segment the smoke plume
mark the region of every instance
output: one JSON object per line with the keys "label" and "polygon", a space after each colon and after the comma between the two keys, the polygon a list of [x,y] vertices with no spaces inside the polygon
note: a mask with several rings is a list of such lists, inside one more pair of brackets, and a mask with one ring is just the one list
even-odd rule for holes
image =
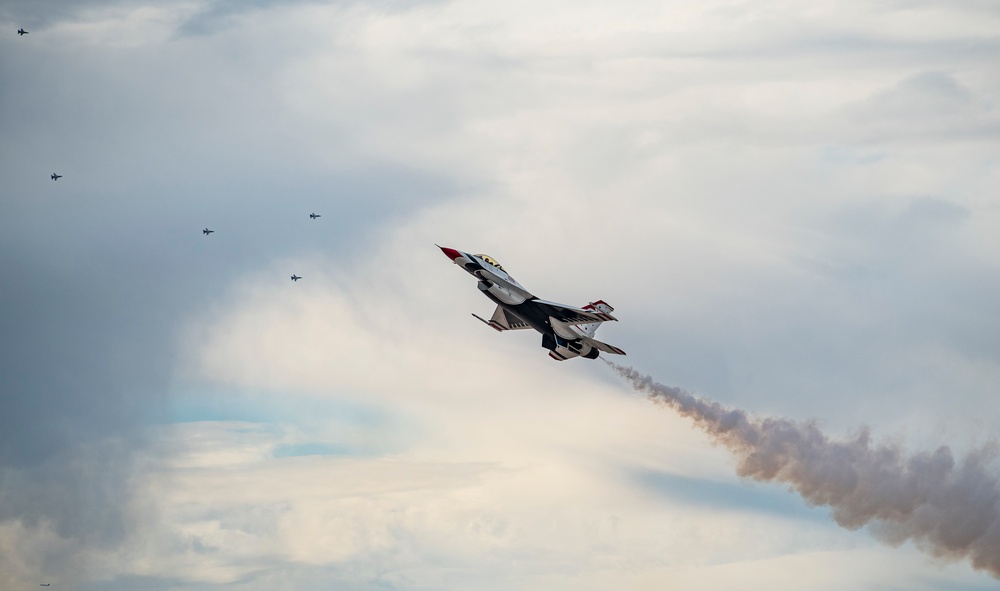
{"label": "smoke plume", "polygon": [[968,559],[974,568],[983,570],[1000,580],[1000,483],[988,464],[997,455],[991,450],[980,450],[958,461],[946,445],[932,452],[907,455],[895,444],[874,444],[867,428],[848,440],[831,440],[812,422],[799,422],[785,419],[756,417],[700,398],[681,389],[659,384],[633,369],[608,363],[638,391],[646,394],[650,400],[670,407],[692,421],[737,457],[740,477],[784,483],[814,506],[831,506],[833,518],[842,526],[853,530],[868,525],[875,535],[895,546],[912,539],[919,548],[939,558]]}

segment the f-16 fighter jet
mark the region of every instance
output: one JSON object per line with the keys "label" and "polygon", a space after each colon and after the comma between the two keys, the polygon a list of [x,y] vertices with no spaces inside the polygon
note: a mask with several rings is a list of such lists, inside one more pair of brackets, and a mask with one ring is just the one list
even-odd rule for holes
{"label": "f-16 fighter jet", "polygon": [[216,231],[212,230],[206,228],[204,229],[203,230],[203,234],[207,236]]}
{"label": "f-16 fighter jet", "polygon": [[309,217],[314,220],[321,217],[321,214],[319,214],[311,213]]}
{"label": "f-16 fighter jet", "polygon": [[526,290],[491,257],[484,254],[475,255],[439,246],[443,253],[455,263],[477,278],[480,291],[498,305],[490,320],[486,320],[474,314],[476,318],[498,331],[532,329],[542,333],[542,347],[549,349],[549,356],[560,361],[579,356],[595,360],[601,351],[612,354],[625,355],[623,350],[593,338],[601,322],[618,320],[609,314],[614,309],[601,299],[580,308],[539,299]]}
{"label": "f-16 fighter jet", "polygon": [[290,277],[293,282],[296,282],[303,277],[299,276],[298,276],[294,274]]}
{"label": "f-16 fighter jet", "polygon": [[29,32],[24,30],[23,28],[19,28],[18,32],[17,32],[19,36],[23,36],[25,34],[29,34]]}
{"label": "f-16 fighter jet", "polygon": [[55,174],[57,173],[52,173],[50,177],[51,179],[55,181],[62,177],[64,175]]}

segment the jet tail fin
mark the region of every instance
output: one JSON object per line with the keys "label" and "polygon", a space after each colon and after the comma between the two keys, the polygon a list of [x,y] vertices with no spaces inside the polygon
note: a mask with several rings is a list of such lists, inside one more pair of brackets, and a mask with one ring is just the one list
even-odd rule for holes
{"label": "jet tail fin", "polygon": [[[620,355],[627,355],[624,351],[617,347],[603,342],[593,338],[597,329],[601,323],[591,323],[593,324],[579,325],[577,328],[584,332],[586,336],[581,339],[592,347],[606,353]],[[606,315],[610,317],[610,313],[614,311],[614,308],[601,299],[582,307],[583,309]]]}
{"label": "jet tail fin", "polygon": [[[581,308],[581,309],[607,316],[608,318],[615,319],[610,314],[615,309],[602,300],[598,300],[595,302],[591,302]],[[593,337],[601,323],[599,322],[578,325],[577,328],[585,333],[588,337]]]}

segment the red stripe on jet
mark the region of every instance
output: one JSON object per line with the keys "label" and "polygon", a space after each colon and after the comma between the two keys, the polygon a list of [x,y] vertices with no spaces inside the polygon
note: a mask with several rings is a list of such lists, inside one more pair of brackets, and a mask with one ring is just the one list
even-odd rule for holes
{"label": "red stripe on jet", "polygon": [[462,256],[462,253],[454,249],[445,247],[439,247],[445,255],[449,257],[453,261],[458,258]]}

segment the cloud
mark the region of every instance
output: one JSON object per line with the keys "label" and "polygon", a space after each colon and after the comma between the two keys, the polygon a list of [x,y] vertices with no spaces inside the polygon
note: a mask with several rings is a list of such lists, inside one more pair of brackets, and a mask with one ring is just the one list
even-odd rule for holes
{"label": "cloud", "polygon": [[[28,27],[43,30],[66,23],[74,23],[119,18],[125,14],[135,14],[148,9],[155,4],[136,0],[89,0],[69,2],[52,2],[42,5],[26,0],[14,0],[6,3],[0,12],[0,19]],[[315,0],[299,0],[293,3],[270,0],[255,0],[243,2],[227,0],[211,2],[187,2],[177,0],[169,2],[156,2],[155,6],[168,14],[181,16],[171,25],[179,35],[211,35],[237,25],[242,17],[262,12],[275,13],[275,9],[322,3]],[[385,0],[376,4],[380,10],[404,10],[430,3],[426,0]],[[335,3],[348,8],[358,3],[351,0]]]}
{"label": "cloud", "polygon": [[[360,586],[377,580],[403,586],[465,582],[468,568],[480,573],[519,566],[496,581],[544,580],[559,589],[586,567],[596,575],[629,564],[652,577],[647,560],[666,555],[681,563],[695,555],[725,564],[748,559],[743,543],[765,526],[781,528],[777,547],[755,545],[754,564],[783,551],[803,525],[788,510],[753,500],[770,493],[742,492],[740,487],[715,483],[726,467],[679,423],[643,410],[633,400],[608,398],[585,377],[590,365],[566,374],[564,365],[531,363],[535,343],[497,339],[495,334],[442,323],[450,306],[423,282],[398,283],[396,265],[366,265],[362,273],[314,275],[307,291],[268,279],[267,272],[236,289],[214,320],[201,318],[189,343],[197,353],[192,370],[215,382],[239,384],[231,396],[262,388],[286,399],[341,398],[392,409],[403,432],[392,455],[356,458],[335,455],[268,459],[257,446],[238,465],[238,472],[196,469],[163,471],[153,489],[176,491],[160,500],[165,508],[183,507],[187,513],[167,519],[175,534],[198,540],[199,546],[235,549],[216,558],[223,563],[191,578],[217,576],[255,586],[272,575],[248,573],[250,566],[292,560],[316,565],[351,564],[353,575],[327,570],[327,576]],[[451,267],[434,249],[411,252],[406,261],[435,285],[447,283]],[[230,440],[208,437],[205,450],[226,465],[227,448],[243,448],[239,427]],[[665,473],[662,493],[645,486],[638,488],[624,473]],[[814,513],[804,534],[821,548],[827,527]],[[392,344],[392,372],[383,371],[371,353]],[[214,426],[194,424],[172,437],[181,443]],[[390,240],[370,260],[379,262],[400,249]],[[250,556],[238,548],[260,548],[260,534],[274,542]],[[213,502],[198,497],[204,490],[217,491]],[[703,500],[715,494],[719,503],[706,508]],[[664,523],[648,512],[662,506]],[[631,547],[636,554],[624,559],[619,549]],[[280,449],[285,437],[272,438],[274,451]],[[553,571],[554,563],[577,565]],[[680,513],[694,520],[678,523]]]}
{"label": "cloud", "polygon": [[[0,495],[0,520],[13,563],[23,559],[40,573],[67,577],[74,571],[82,575],[80,553],[89,548],[112,548],[126,539],[134,520],[129,489],[134,450],[143,444],[142,421],[159,407],[167,383],[168,365],[164,361],[171,348],[169,337],[154,335],[163,328],[159,319],[145,316],[136,301],[157,302],[155,294],[133,285],[96,284],[41,257],[4,248],[4,267],[17,271],[18,280],[9,283],[2,289],[0,320],[0,372],[5,378],[0,394],[0,476],[5,485]],[[4,586],[24,581],[25,570],[0,568]],[[48,541],[49,550],[40,549],[42,562],[25,555],[39,539]],[[88,269],[98,275],[108,269]]]}
{"label": "cloud", "polygon": [[1000,114],[990,102],[983,100],[963,85],[952,75],[939,71],[924,71],[906,78],[846,109],[850,116],[866,127],[868,137],[883,142],[910,137],[916,133],[937,137],[946,136],[965,141],[994,141],[1000,131]]}
{"label": "cloud", "polygon": [[[4,176],[11,184],[4,197],[0,261],[17,279],[0,287],[0,374],[0,475],[5,483],[0,510],[6,544],[15,549],[29,548],[33,539],[58,540],[57,549],[43,565],[15,553],[9,558],[62,577],[87,578],[79,566],[96,549],[103,551],[127,542],[146,518],[131,486],[136,472],[135,454],[146,447],[146,426],[167,417],[179,319],[208,304],[215,284],[223,285],[249,267],[292,250],[357,248],[367,226],[407,212],[450,194],[450,182],[424,172],[365,159],[355,167],[309,169],[315,163],[282,125],[247,130],[246,121],[266,121],[268,97],[260,103],[237,99],[249,80],[221,61],[206,58],[195,68],[189,66],[194,55],[206,56],[197,40],[162,53],[169,29],[184,10],[133,7],[81,20],[71,15],[15,52],[2,52],[3,70],[21,82],[2,101]],[[27,571],[3,568],[2,585],[15,585]],[[227,240],[206,242],[198,230],[210,224]],[[236,153],[230,147],[249,138],[264,150]],[[319,209],[326,213],[322,227],[308,227],[308,212]],[[277,188],[300,195],[280,203],[268,201]],[[314,230],[312,243],[287,239],[305,228]],[[53,166],[66,176],[59,183],[44,184]],[[219,91],[228,98],[220,102],[210,96]]]}
{"label": "cloud", "polygon": [[[17,496],[3,524],[6,548],[53,548],[51,563],[10,553],[19,576],[69,571],[85,559],[118,586],[295,586],[332,579],[362,588],[379,582],[481,588],[485,575],[449,578],[445,554],[474,538],[453,515],[445,528],[387,517],[396,498],[365,506],[393,544],[339,563],[288,569],[281,547],[229,556],[212,539],[248,549],[255,519],[270,527],[296,512],[283,489],[226,511],[174,506],[169,494],[142,484],[158,477],[196,490],[217,471],[252,471],[267,485],[270,468],[295,465],[295,483],[330,456],[351,459],[360,475],[387,458],[423,466],[502,465],[470,490],[458,474],[441,497],[526,529],[494,556],[497,586],[571,580],[555,566],[596,558],[593,580],[620,581],[634,564],[642,573],[629,581],[738,581],[750,574],[776,582],[784,559],[814,573],[851,555],[833,527],[816,534],[815,555],[787,557],[800,540],[773,512],[728,528],[697,511],[678,531],[669,520],[677,499],[622,474],[649,473],[688,479],[739,504],[723,455],[700,451],[705,442],[606,397],[609,380],[591,365],[551,366],[533,335],[484,333],[465,312],[491,308],[431,246],[435,242],[492,253],[540,296],[576,304],[603,296],[622,320],[601,330],[639,365],[740,406],[801,418],[819,416],[833,433],[868,421],[876,434],[927,441],[954,433],[956,453],[996,431],[989,409],[998,376],[993,325],[996,167],[988,156],[996,125],[995,18],[982,4],[883,3],[812,6],[639,3],[634,5],[423,3],[419,4],[101,3],[55,6],[14,2],[3,8],[33,35],[2,38],[2,92],[0,262],[19,279],[0,287],[3,370],[15,386],[0,401],[11,428],[0,440]],[[967,569],[927,567],[917,553],[872,551],[864,573],[851,569],[851,587],[916,586],[930,576],[974,582]],[[625,556],[582,544],[605,530],[567,527],[567,540],[537,525],[553,514],[572,526],[607,505],[635,504],[634,554]],[[543,502],[521,498],[545,470],[522,467],[536,458],[573,484]],[[177,432],[168,444],[151,436],[148,422],[220,420]],[[784,540],[747,563],[745,532],[757,530]],[[108,531],[104,546],[68,536],[96,528]],[[516,547],[531,555],[533,535],[547,542],[529,569]],[[66,495],[32,496],[51,482],[68,483]],[[594,498],[561,512],[559,499],[592,494]],[[425,516],[445,508],[413,493]],[[517,501],[494,514],[487,509],[505,494]],[[192,564],[203,583],[175,576]],[[88,519],[68,511],[86,496]],[[185,446],[201,436],[208,447],[194,454]],[[135,561],[128,544],[150,539]],[[649,566],[674,555],[670,570]],[[351,512],[331,505],[330,520]],[[67,177],[51,184],[54,166]]]}

